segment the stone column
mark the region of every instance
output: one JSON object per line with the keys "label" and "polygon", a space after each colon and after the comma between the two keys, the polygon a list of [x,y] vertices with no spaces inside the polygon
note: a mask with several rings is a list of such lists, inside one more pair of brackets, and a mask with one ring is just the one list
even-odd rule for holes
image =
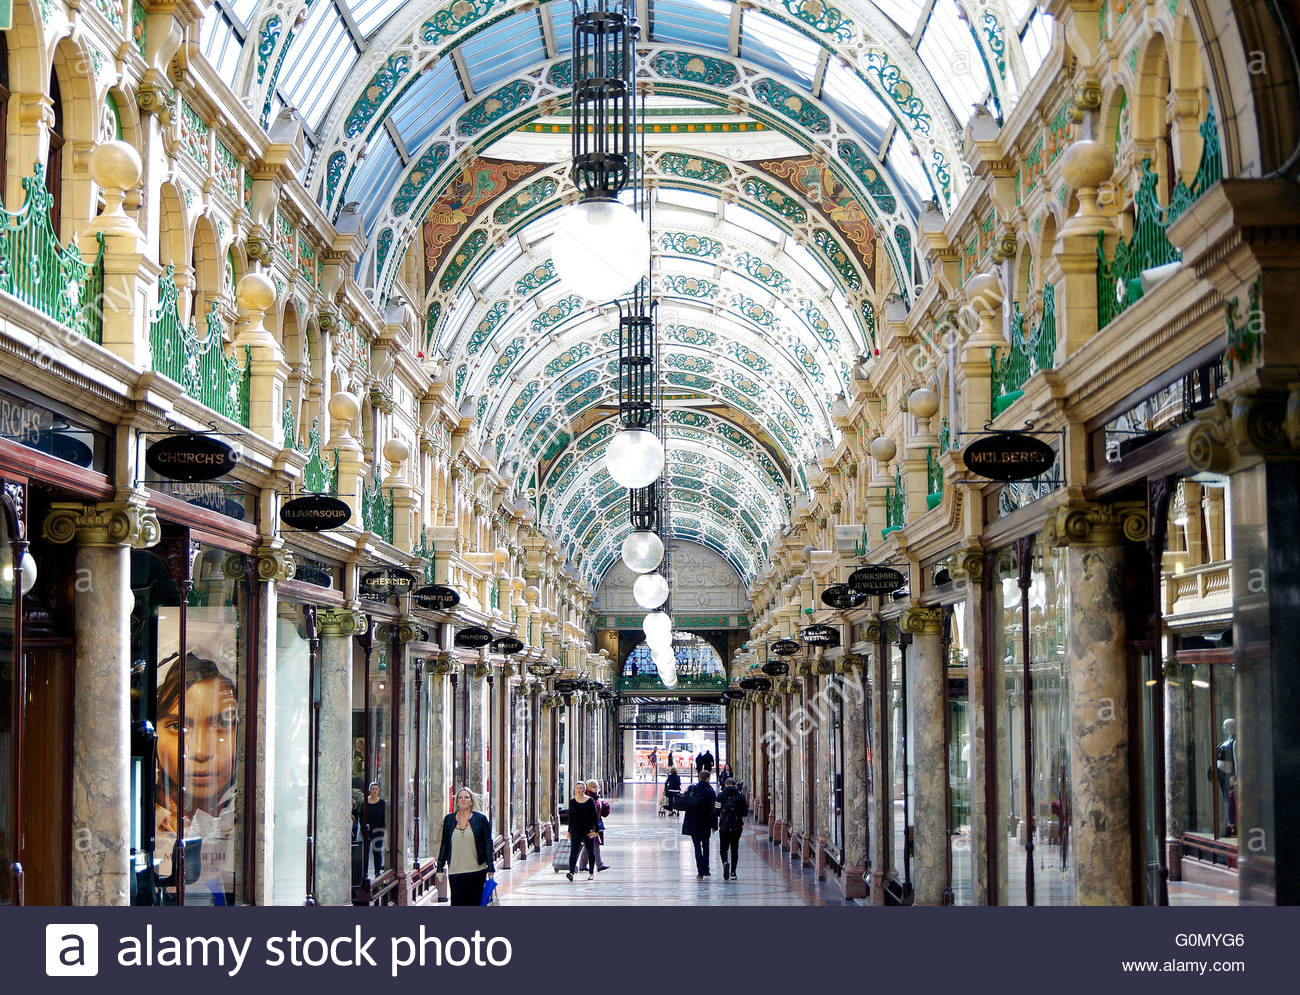
{"label": "stone column", "polygon": [[320,668],[319,751],[317,766],[315,866],[316,870],[316,900],[319,905],[351,905],[352,714],[352,637],[366,632],[370,624],[370,618],[353,605],[346,608],[325,610],[318,614],[318,631],[321,637]]}
{"label": "stone column", "polygon": [[536,823],[539,846],[542,840],[543,826],[551,822],[554,811],[554,769],[552,765],[553,741],[552,732],[555,710],[553,699],[550,693],[544,693],[539,702],[538,723],[534,740],[537,758],[536,769],[537,784]]}
{"label": "stone column", "polygon": [[[1187,829],[1186,818],[1188,807],[1187,789],[1188,761],[1186,721],[1188,710],[1179,693],[1183,688],[1174,688],[1165,683],[1165,772],[1166,835],[1164,843],[1170,880],[1181,880],[1181,837]],[[1207,785],[1207,789],[1213,790],[1215,785]]]}
{"label": "stone column", "polygon": [[988,867],[986,858],[989,829],[985,792],[991,760],[985,750],[985,726],[990,705],[985,696],[985,672],[989,665],[984,637],[984,595],[983,580],[984,552],[979,546],[969,546],[957,551],[948,561],[950,573],[954,581],[965,585],[965,632],[968,645],[968,721],[970,741],[970,758],[969,773],[971,869],[972,905],[988,905]]}
{"label": "stone column", "polygon": [[841,661],[844,672],[843,692],[843,797],[844,819],[843,864],[839,880],[844,899],[866,897],[865,871],[867,863],[867,794],[869,781],[865,745],[867,699],[865,677],[866,659],[855,654],[847,654]]}
{"label": "stone column", "polygon": [[867,623],[867,638],[870,643],[870,714],[871,718],[870,743],[871,757],[869,767],[872,789],[872,806],[875,816],[874,822],[869,825],[871,870],[869,882],[872,905],[885,905],[885,880],[892,852],[893,813],[890,799],[888,757],[889,733],[889,693],[888,654],[882,651],[882,624],[874,621]]}
{"label": "stone column", "polygon": [[510,772],[511,717],[509,711],[510,690],[508,678],[505,671],[498,671],[490,680],[491,695],[489,707],[494,710],[494,719],[491,725],[492,731],[491,751],[493,810],[493,831],[504,836],[507,842],[502,861],[502,867],[511,867],[512,855],[510,844],[512,797],[512,783]]}
{"label": "stone column", "polygon": [[1070,796],[1076,903],[1082,905],[1126,905],[1132,903],[1131,845],[1125,592],[1124,539],[1141,541],[1147,536],[1146,504],[1130,503],[1103,505],[1071,501],[1057,509],[1047,526],[1045,538],[1052,544],[1068,546],[1069,637],[1068,652],[1070,678],[1071,752]]}
{"label": "stone column", "polygon": [[279,341],[263,324],[265,313],[275,306],[276,294],[275,286],[270,278],[259,272],[248,272],[239,280],[237,299],[243,326],[234,340],[235,353],[241,360],[246,348],[250,357],[248,423],[251,430],[275,443],[286,446],[289,442],[283,438],[283,420],[284,394],[289,368]]}
{"label": "stone column", "polygon": [[480,662],[466,662],[462,678],[466,682],[467,700],[464,733],[468,747],[467,767],[465,774],[466,783],[476,795],[484,795],[486,788],[485,751],[486,734],[483,703],[486,688],[484,677],[479,676]]}
{"label": "stone column", "polygon": [[128,492],[123,500],[98,504],[54,503],[43,525],[44,539],[59,544],[75,541],[78,582],[75,586],[75,667],[72,789],[72,821],[78,840],[71,853],[71,899],[73,905],[129,905],[130,896],[130,863],[132,800],[130,786],[130,689],[131,659],[130,626],[133,603],[130,580],[129,549],[155,545],[160,537],[160,525],[141,492]]}
{"label": "stone column", "polygon": [[900,618],[901,630],[914,636],[909,660],[913,676],[910,701],[913,718],[913,741],[909,746],[909,761],[914,772],[915,794],[913,820],[914,843],[913,876],[914,898],[916,905],[941,905],[948,886],[947,861],[947,793],[944,714],[946,673],[941,642],[941,613],[937,607],[914,606],[907,609]]}

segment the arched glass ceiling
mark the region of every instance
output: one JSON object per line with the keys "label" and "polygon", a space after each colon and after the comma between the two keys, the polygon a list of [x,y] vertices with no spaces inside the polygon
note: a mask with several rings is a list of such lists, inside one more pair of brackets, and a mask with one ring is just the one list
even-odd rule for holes
{"label": "arched glass ceiling", "polygon": [[[282,106],[297,106],[306,121],[313,153],[307,177],[327,208],[339,209],[344,191],[330,189],[331,167],[340,151],[345,161],[366,160],[346,185],[346,199],[360,201],[362,215],[371,221],[438,127],[502,81],[568,52],[570,16],[567,0],[458,0],[448,3],[389,0],[216,0],[205,17],[200,46],[235,90],[269,122]],[[970,104],[991,97],[995,108],[1010,102],[1028,80],[1028,66],[1018,40],[1033,12],[1025,0],[847,0],[839,8],[808,0],[760,0],[740,6],[727,0],[648,0],[640,5],[646,44],[661,42],[727,55],[772,73],[795,91],[818,99],[852,129],[894,174],[924,179],[945,208],[961,187],[958,128],[970,114]],[[909,162],[913,146],[922,151],[925,163]]]}

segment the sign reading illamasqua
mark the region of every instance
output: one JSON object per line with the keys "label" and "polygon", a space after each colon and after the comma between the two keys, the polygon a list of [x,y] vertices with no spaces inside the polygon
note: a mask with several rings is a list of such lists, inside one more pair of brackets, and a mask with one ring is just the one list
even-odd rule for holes
{"label": "sign reading illamasqua", "polygon": [[347,504],[338,499],[323,495],[306,495],[287,502],[281,507],[280,518],[282,523],[293,528],[317,532],[339,527],[350,519],[351,511]]}
{"label": "sign reading illamasqua", "polygon": [[1056,454],[1049,444],[1037,437],[1016,431],[994,433],[975,440],[963,451],[962,458],[967,468],[976,475],[994,480],[1013,481],[1030,479],[1047,471],[1055,462]]}

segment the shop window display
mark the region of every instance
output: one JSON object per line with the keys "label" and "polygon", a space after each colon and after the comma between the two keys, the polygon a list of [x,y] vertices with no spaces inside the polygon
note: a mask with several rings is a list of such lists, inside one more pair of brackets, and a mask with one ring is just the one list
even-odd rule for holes
{"label": "shop window display", "polygon": [[361,640],[361,651],[354,653],[354,707],[354,744],[352,797],[353,809],[354,886],[360,886],[365,879],[373,880],[393,866],[389,838],[392,810],[390,794],[392,774],[392,678],[389,662],[390,655],[386,640],[377,638]]}

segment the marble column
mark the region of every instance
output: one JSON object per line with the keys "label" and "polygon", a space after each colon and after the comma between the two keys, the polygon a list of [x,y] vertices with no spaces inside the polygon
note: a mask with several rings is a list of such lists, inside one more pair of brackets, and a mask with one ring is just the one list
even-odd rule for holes
{"label": "marble column", "polygon": [[842,659],[845,671],[842,687],[843,713],[843,806],[844,836],[842,856],[843,864],[839,880],[843,898],[863,898],[866,894],[865,872],[867,861],[867,794],[869,782],[865,744],[867,699],[864,670],[865,658],[850,653]]}
{"label": "marble column", "polygon": [[465,779],[472,792],[486,802],[485,739],[486,734],[484,709],[485,679],[478,674],[478,661],[466,663],[461,679],[466,683],[467,701],[464,727],[468,752]]}
{"label": "marble column", "polygon": [[54,503],[43,525],[44,539],[56,543],[76,542],[75,627],[76,666],[73,694],[72,823],[77,842],[71,853],[71,900],[73,905],[128,905],[130,900],[132,799],[130,787],[131,749],[130,687],[131,661],[130,626],[133,604],[130,577],[130,547],[143,548],[156,544],[161,534],[157,517],[140,493],[130,493],[125,500],[96,504]]}
{"label": "marble column", "polygon": [[448,770],[448,741],[451,725],[447,696],[448,680],[443,670],[447,665],[441,658],[435,665],[433,673],[426,676],[428,700],[429,742],[428,765],[425,779],[428,796],[428,824],[424,832],[427,842],[423,848],[426,854],[436,858],[441,843],[442,817],[449,811],[450,781]]}
{"label": "marble column", "polygon": [[990,664],[984,637],[984,593],[983,580],[984,552],[979,546],[970,546],[957,551],[948,561],[950,573],[954,581],[964,585],[964,628],[968,654],[968,715],[969,751],[968,786],[970,802],[971,905],[988,905],[988,867],[985,857],[989,832],[989,816],[986,803],[986,787],[990,762],[985,746],[986,717],[990,707],[985,694],[985,673]]}
{"label": "marble column", "polygon": [[867,623],[867,637],[871,644],[869,667],[871,678],[870,712],[871,726],[869,739],[871,754],[869,769],[873,795],[871,808],[874,812],[874,821],[869,825],[871,870],[869,879],[871,904],[885,905],[885,880],[892,858],[893,812],[890,792],[889,729],[889,700],[888,654],[882,651],[882,624],[874,621]]}
{"label": "marble column", "polygon": [[1181,837],[1187,829],[1188,795],[1188,757],[1187,718],[1189,711],[1181,693],[1183,686],[1173,687],[1166,681],[1164,698],[1165,712],[1165,773],[1166,836],[1165,843],[1170,880],[1181,880]]}
{"label": "marble column", "polygon": [[507,843],[501,866],[509,867],[513,861],[509,844],[511,799],[511,782],[509,774],[509,756],[510,718],[508,712],[509,688],[508,679],[498,670],[488,679],[489,707],[492,711],[490,753],[492,809],[491,817],[493,834],[505,836]]}
{"label": "marble column", "polygon": [[353,737],[352,732],[352,659],[353,637],[366,632],[370,624],[368,616],[355,607],[322,610],[318,615],[318,631],[321,638],[320,669],[319,752],[317,763],[315,866],[317,905],[351,905],[351,834]]}
{"label": "marble column", "polygon": [[913,817],[914,855],[912,866],[915,905],[942,905],[948,885],[947,860],[947,793],[944,710],[946,671],[941,642],[941,613],[937,607],[912,606],[900,618],[900,628],[914,637],[908,660],[912,671],[910,704],[913,718],[913,740],[909,745],[909,763],[913,770],[915,796]]}
{"label": "marble column", "polygon": [[553,823],[555,809],[554,795],[555,775],[553,764],[554,741],[553,736],[553,726],[555,719],[555,708],[552,696],[548,692],[539,704],[537,733],[535,738],[537,753],[537,804],[536,815],[540,842],[543,823]]}
{"label": "marble column", "polygon": [[1145,504],[1128,503],[1105,505],[1069,501],[1048,522],[1045,538],[1052,544],[1068,546],[1068,623],[1069,701],[1071,721],[1070,808],[1076,903],[1082,905],[1126,905],[1132,903],[1131,845],[1126,633],[1124,539],[1144,540],[1148,529]]}

